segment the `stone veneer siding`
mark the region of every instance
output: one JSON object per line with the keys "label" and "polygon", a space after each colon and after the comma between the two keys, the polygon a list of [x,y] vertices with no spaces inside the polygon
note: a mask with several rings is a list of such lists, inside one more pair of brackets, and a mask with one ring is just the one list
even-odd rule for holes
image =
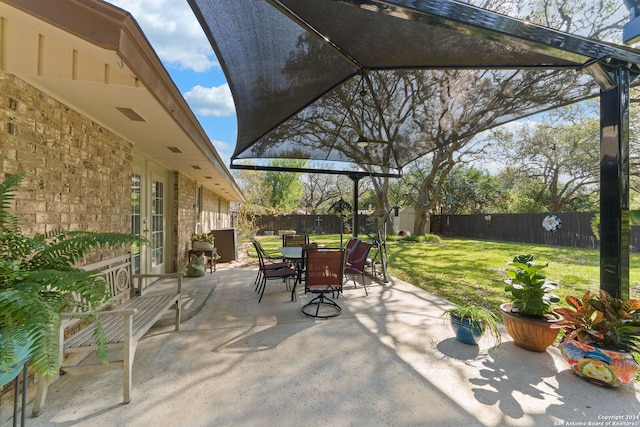
{"label": "stone veneer siding", "polygon": [[203,189],[202,198],[202,210],[201,223],[202,229],[206,232],[213,229],[227,228],[230,227],[230,202],[216,193],[206,189]]}
{"label": "stone veneer siding", "polygon": [[[175,271],[182,271],[188,264],[188,252],[191,247],[190,237],[196,230],[196,204],[197,190],[200,184],[196,181],[181,173],[175,173],[175,210],[174,214],[176,219],[173,230],[176,237],[175,249],[176,257],[173,267]],[[201,196],[201,232],[207,232],[213,229],[230,227],[230,202],[214,192],[202,187]]]}
{"label": "stone veneer siding", "polygon": [[131,192],[132,144],[23,80],[13,75],[0,72],[0,155],[2,179],[8,174],[25,172],[25,177],[18,189],[15,200],[15,212],[26,235],[45,232],[55,229],[121,232],[131,232]]}
{"label": "stone veneer siding", "polygon": [[191,247],[190,237],[194,233],[195,229],[196,184],[196,181],[183,174],[176,172],[174,193],[175,201],[174,206],[175,210],[174,215],[176,219],[172,231],[177,237],[174,242],[176,255],[173,266],[173,271],[182,271],[188,264],[188,251]]}

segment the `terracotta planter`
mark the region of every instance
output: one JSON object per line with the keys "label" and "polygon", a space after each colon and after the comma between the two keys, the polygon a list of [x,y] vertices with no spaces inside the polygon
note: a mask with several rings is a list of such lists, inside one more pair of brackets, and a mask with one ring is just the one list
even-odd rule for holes
{"label": "terracotta planter", "polygon": [[520,315],[511,311],[511,303],[505,303],[500,306],[504,325],[516,345],[529,350],[537,352],[543,352],[555,341],[560,329],[550,327],[555,323],[563,319],[559,314],[553,313],[554,320],[546,319],[532,318]]}
{"label": "terracotta planter", "polygon": [[484,323],[478,321],[472,326],[471,322],[468,318],[464,318],[451,314],[450,317],[450,324],[452,329],[456,336],[457,340],[463,343],[473,345],[478,345],[478,342],[484,333],[485,328]]}
{"label": "terracotta planter", "polygon": [[560,346],[561,353],[575,374],[592,383],[608,387],[618,387],[634,380],[639,368],[637,364],[630,353],[620,351],[603,349],[590,345],[582,343],[576,340],[563,341]]}

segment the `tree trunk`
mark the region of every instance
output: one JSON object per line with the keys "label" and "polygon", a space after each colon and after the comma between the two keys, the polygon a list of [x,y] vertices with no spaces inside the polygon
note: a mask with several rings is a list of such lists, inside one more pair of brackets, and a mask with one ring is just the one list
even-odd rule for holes
{"label": "tree trunk", "polygon": [[428,219],[429,217],[429,208],[425,206],[416,208],[416,216],[414,222],[414,233],[417,235],[422,235],[430,233],[430,230],[426,228],[429,223]]}

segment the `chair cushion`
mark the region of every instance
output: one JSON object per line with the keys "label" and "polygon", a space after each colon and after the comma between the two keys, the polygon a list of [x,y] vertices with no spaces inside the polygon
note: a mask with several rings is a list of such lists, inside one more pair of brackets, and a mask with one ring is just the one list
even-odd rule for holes
{"label": "chair cushion", "polygon": [[276,269],[270,270],[266,270],[265,269],[264,274],[266,278],[284,277],[291,276],[297,274],[295,270],[291,268],[287,267],[287,268]]}
{"label": "chair cushion", "polygon": [[290,264],[287,262],[278,262],[276,263],[265,263],[264,268],[266,270],[272,270],[276,269],[289,268]]}

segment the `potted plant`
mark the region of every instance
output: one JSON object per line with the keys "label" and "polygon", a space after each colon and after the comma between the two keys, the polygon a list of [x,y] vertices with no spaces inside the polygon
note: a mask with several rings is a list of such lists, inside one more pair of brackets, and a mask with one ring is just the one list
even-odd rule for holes
{"label": "potted plant", "polygon": [[195,233],[191,235],[192,249],[197,250],[209,250],[213,249],[214,245],[215,238],[212,234],[202,233]]}
{"label": "potted plant", "polygon": [[570,307],[556,309],[565,318],[555,326],[564,330],[565,336],[560,345],[561,352],[575,374],[597,384],[612,387],[617,387],[632,381],[638,372],[638,364],[634,359],[632,353],[640,353],[640,300],[636,299],[622,300],[611,296],[602,289],[597,296],[588,291],[580,299],[569,295],[566,300]]}
{"label": "potted plant", "polygon": [[[61,313],[79,309],[89,311],[100,308],[105,302],[106,289],[104,281],[95,272],[85,271],[76,267],[76,263],[95,248],[145,242],[143,238],[127,234],[56,230],[30,237],[24,235],[18,224],[18,220],[9,210],[13,196],[13,189],[23,178],[24,174],[13,174],[0,184],[0,373],[13,372],[17,364],[27,359],[38,374],[50,377],[55,374],[59,356],[57,338],[57,331]],[[98,354],[106,361],[106,344]]]}
{"label": "potted plant", "polygon": [[464,344],[477,345],[480,339],[487,330],[495,345],[501,344],[501,336],[497,321],[498,317],[492,312],[480,306],[469,304],[460,304],[443,312],[443,316],[449,316],[451,328],[456,335],[456,339]]}
{"label": "potted plant", "polygon": [[500,305],[504,326],[516,345],[529,350],[540,352],[546,351],[547,347],[554,342],[559,331],[552,327],[553,323],[559,322],[563,318],[553,310],[552,304],[559,302],[560,298],[550,291],[557,289],[557,284],[546,280],[546,275],[541,271],[549,265],[534,262],[534,254],[516,255],[511,262],[506,263],[511,267],[506,271],[510,278],[504,281],[508,284],[504,289],[512,294],[512,302]]}

